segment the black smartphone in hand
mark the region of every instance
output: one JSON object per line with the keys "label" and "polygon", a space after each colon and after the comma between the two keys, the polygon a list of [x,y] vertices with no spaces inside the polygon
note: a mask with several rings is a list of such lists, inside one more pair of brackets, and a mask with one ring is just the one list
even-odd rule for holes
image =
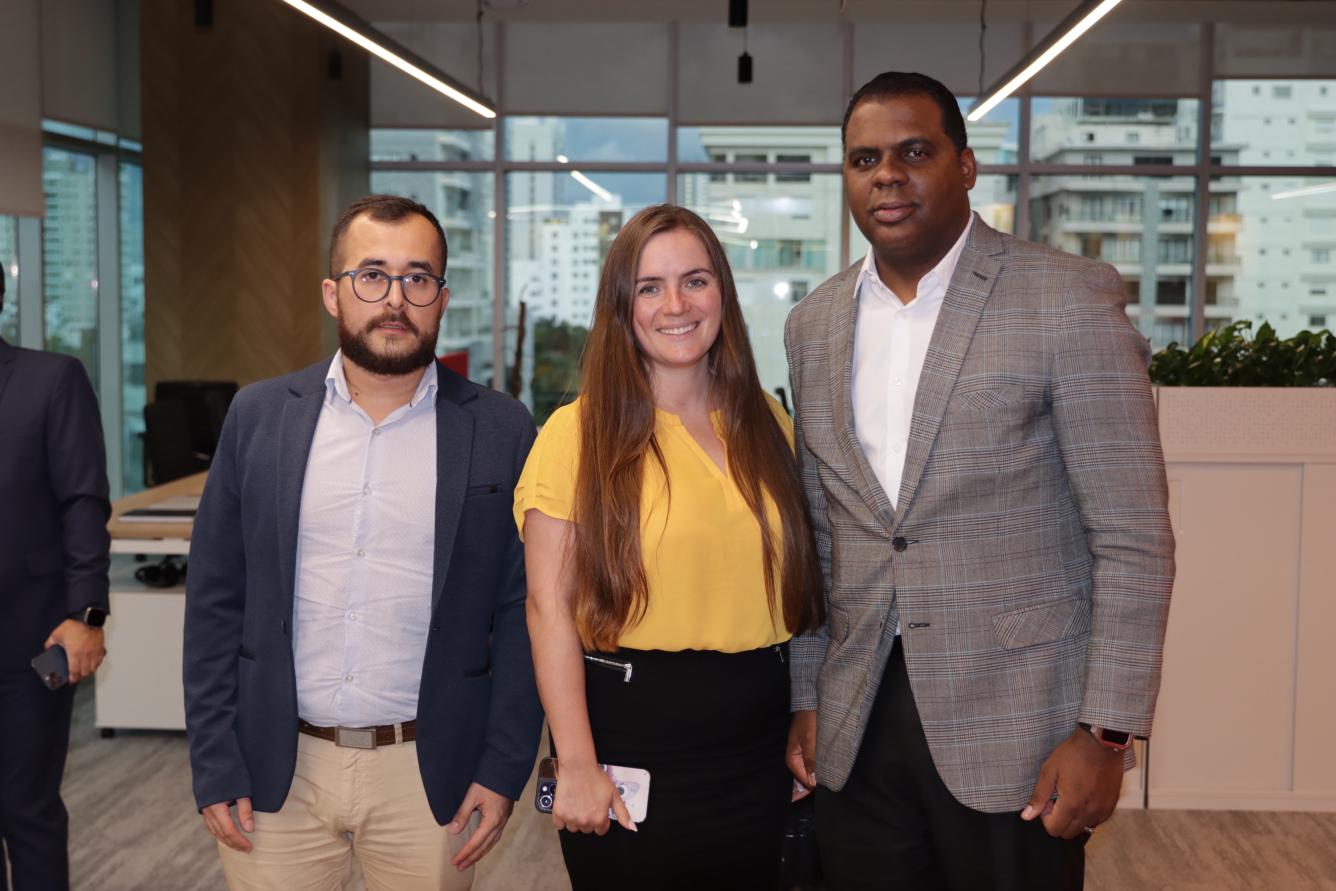
{"label": "black smartphone in hand", "polygon": [[67,654],[61,645],[54,644],[31,660],[31,665],[48,689],[55,690],[69,683],[69,674]]}

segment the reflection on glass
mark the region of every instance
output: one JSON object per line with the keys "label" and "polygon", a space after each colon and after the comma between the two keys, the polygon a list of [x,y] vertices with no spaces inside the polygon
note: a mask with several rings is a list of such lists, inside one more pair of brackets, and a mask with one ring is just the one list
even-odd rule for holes
{"label": "reflection on glass", "polygon": [[503,388],[529,405],[540,425],[553,410],[578,395],[578,361],[590,325],[603,259],[624,222],[645,206],[665,201],[666,179],[662,174],[589,172],[573,168],[568,172],[520,172],[507,175],[506,355]]}
{"label": "reflection on glass", "polygon": [[1212,155],[1217,163],[1250,165],[1329,166],[1336,164],[1336,80],[1230,80],[1214,82],[1212,93]]}
{"label": "reflection on glass", "polygon": [[[1195,204],[1195,182],[1192,178],[1073,175],[1034,177],[1030,188],[1030,238],[1075,254],[1112,263],[1122,276],[1127,294],[1127,314],[1158,350],[1172,341],[1181,343],[1188,340],[1193,293],[1193,220]],[[1229,261],[1235,252],[1228,232],[1211,230],[1212,246],[1221,262],[1208,263],[1208,293],[1231,292],[1238,265]],[[1212,201],[1231,202],[1237,189],[1220,182],[1212,186]]]}
{"label": "reflection on glass", "polygon": [[[436,215],[446,233],[448,249],[446,276],[450,290],[450,297],[442,322],[437,348],[438,356],[453,356],[454,367],[467,366],[467,377],[490,387],[493,375],[493,259],[494,179],[490,172],[430,171],[417,172],[373,171],[371,181],[373,191],[407,197],[424,204]],[[419,131],[425,145],[429,145],[436,135],[430,131]]]}
{"label": "reflection on glass", "polygon": [[119,214],[121,301],[121,352],[123,489],[126,495],[143,489],[143,445],[145,390],[144,286],[143,169],[139,163],[121,163],[119,167]]}
{"label": "reflection on glass", "polygon": [[665,161],[667,157],[668,124],[665,118],[509,117],[505,121],[505,153],[508,160],[548,162],[568,160],[578,162],[646,162]]}
{"label": "reflection on glass", "polygon": [[[802,181],[783,181],[776,174],[772,183],[714,181],[709,174],[686,174],[679,177],[679,192],[683,204],[706,219],[715,230],[728,255],[762,385],[768,392],[789,391],[789,379],[783,340],[784,322],[794,305],[839,269],[840,220],[844,210],[840,174],[805,174]],[[785,154],[791,150],[776,141],[770,151]],[[783,135],[776,127],[774,139]],[[838,151],[838,133],[833,134]]]}
{"label": "reflection on glass", "polygon": [[[966,122],[967,141],[980,165],[999,164],[1014,164],[1018,161],[1020,104],[1017,98],[1009,98],[1000,103],[978,122]],[[958,97],[957,101],[963,115],[967,115],[974,99],[970,97]]]}
{"label": "reflection on glass", "polygon": [[370,137],[371,161],[392,162],[418,161],[425,162],[447,162],[492,160],[494,156],[494,134],[492,130],[440,130],[379,128],[371,130]]}
{"label": "reflection on glass", "polygon": [[1036,164],[1107,165],[1193,165],[1197,158],[1198,99],[1127,99],[1062,97],[1033,99],[1031,131],[1031,157]]}
{"label": "reflection on glass", "polygon": [[95,156],[46,146],[43,150],[43,184],[45,196],[45,216],[43,220],[43,279],[45,347],[50,350],[75,356],[82,361],[97,390],[98,383],[97,340],[97,225]]}
{"label": "reflection on glass", "polygon": [[0,335],[13,346],[18,344],[18,290],[17,285],[18,263],[17,238],[17,218],[10,216],[0,216],[0,275],[4,276],[5,294],[0,312]]}
{"label": "reflection on glass", "polygon": [[[678,161],[684,163],[837,163],[841,161],[840,133],[837,127],[720,126],[678,127],[677,136]],[[774,174],[778,178],[787,174]]]}
{"label": "reflection on glass", "polygon": [[[971,209],[986,223],[997,230],[1011,234],[1015,232],[1016,175],[982,174],[977,177],[975,186],[970,192]],[[849,225],[850,240],[848,262],[861,262],[868,252],[869,245],[851,217]]]}
{"label": "reflection on glass", "polygon": [[1205,323],[1208,329],[1239,320],[1252,320],[1255,328],[1267,321],[1284,337],[1306,329],[1318,330],[1336,327],[1336,173],[1326,177],[1224,177],[1212,183],[1208,228],[1209,234]]}

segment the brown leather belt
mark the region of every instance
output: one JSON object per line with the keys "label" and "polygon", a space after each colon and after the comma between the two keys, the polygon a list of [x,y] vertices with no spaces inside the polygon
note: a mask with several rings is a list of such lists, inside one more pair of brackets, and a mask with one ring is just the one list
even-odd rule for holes
{"label": "brown leather belt", "polygon": [[337,746],[366,749],[370,749],[415,740],[416,736],[416,720],[400,724],[361,728],[337,727],[317,727],[299,718],[299,732],[318,738],[334,742]]}

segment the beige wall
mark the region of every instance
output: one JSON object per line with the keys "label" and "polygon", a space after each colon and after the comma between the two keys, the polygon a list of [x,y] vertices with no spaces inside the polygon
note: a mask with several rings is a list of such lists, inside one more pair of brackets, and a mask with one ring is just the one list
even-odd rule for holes
{"label": "beige wall", "polygon": [[[318,286],[325,273],[327,232],[340,207],[368,191],[368,61],[360,51],[339,46],[316,25],[275,0],[216,0],[212,27],[196,27],[193,4],[167,0],[143,0],[141,22],[145,230],[147,379],[150,389],[160,379],[232,379],[242,384],[291,371],[317,360],[330,344]],[[343,59],[340,79],[330,78],[329,55],[337,50]]]}

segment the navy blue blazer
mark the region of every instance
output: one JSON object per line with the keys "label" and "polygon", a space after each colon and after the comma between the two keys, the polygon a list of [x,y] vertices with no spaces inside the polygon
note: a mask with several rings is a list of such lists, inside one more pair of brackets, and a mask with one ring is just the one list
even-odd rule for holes
{"label": "navy blue blazer", "polygon": [[[277,812],[287,797],[295,769],[298,714],[291,634],[300,506],[308,456],[326,390],[327,359],[301,371],[248,386],[237,395],[227,415],[194,526],[186,598],[184,652],[184,694],[195,798],[199,808],[248,796],[258,811]],[[519,402],[440,367],[436,400],[437,448],[436,538],[431,625],[421,675],[417,719],[418,761],[428,800],[439,824],[451,820],[472,781],[517,800],[533,766],[542,722],[526,626],[524,557],[512,517],[513,490],[535,436],[534,420]]]}
{"label": "navy blue blazer", "polygon": [[106,526],[110,513],[104,444],[97,400],[86,371],[77,359],[65,355],[13,347],[0,337],[0,670],[26,670],[31,659],[42,651],[47,636],[62,621],[90,606],[108,609],[109,534]]}

